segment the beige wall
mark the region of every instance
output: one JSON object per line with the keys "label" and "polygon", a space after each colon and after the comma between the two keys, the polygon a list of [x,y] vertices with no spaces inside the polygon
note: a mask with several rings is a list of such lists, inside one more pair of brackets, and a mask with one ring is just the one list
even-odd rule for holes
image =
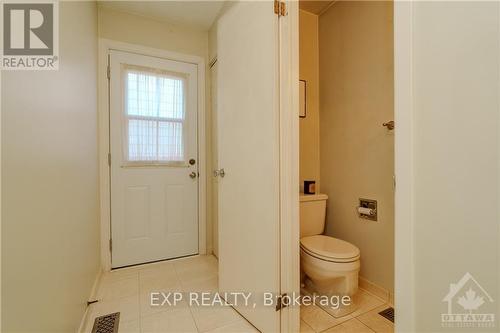
{"label": "beige wall", "polygon": [[98,13],[99,37],[119,41],[187,54],[200,56],[204,58],[208,58],[208,32],[176,25],[146,17],[132,14],[108,8],[104,6],[99,6]]}
{"label": "beige wall", "polygon": [[[394,192],[393,185],[394,163],[394,135],[381,124],[393,119],[393,11],[391,2],[337,2],[319,18],[320,60],[320,127],[322,192],[328,194],[327,223],[326,233],[353,243],[361,249],[361,276],[390,291],[394,290]],[[358,218],[356,210],[359,198],[378,200],[378,221],[374,222]]]}
{"label": "beige wall", "polygon": [[[470,328],[469,331],[498,332],[500,286],[499,181],[500,144],[499,129],[500,119],[499,18],[500,10],[498,2],[421,2],[414,4],[413,27],[413,116],[412,122],[414,137],[413,178],[415,262],[415,308],[416,332],[452,332],[460,329],[442,329],[440,313],[447,313],[447,304],[441,301],[448,292],[451,283],[457,283],[466,272],[470,272],[495,301],[491,304],[484,295],[484,303],[475,313],[496,313],[496,328]],[[454,303],[453,313],[463,310],[460,306]],[[467,290],[461,290],[457,297],[464,295]],[[471,288],[479,293],[477,286]]]}
{"label": "beige wall", "polygon": [[209,253],[213,250],[212,205],[212,190],[211,169],[212,159],[211,148],[212,144],[211,111],[210,97],[208,92],[210,91],[210,72],[208,66],[209,61],[208,56],[208,31],[204,31],[199,29],[192,29],[184,25],[180,26],[151,18],[120,11],[103,6],[99,6],[98,11],[98,25],[99,37],[118,41],[191,55],[199,56],[205,59],[206,69],[205,93],[206,99],[205,110],[206,114],[205,121],[206,143],[207,147],[206,154],[207,172],[209,176],[207,180],[207,246]]}
{"label": "beige wall", "polygon": [[60,67],[58,71],[4,71],[2,75],[2,332],[75,332],[83,315],[90,292],[100,266],[99,248],[96,78],[97,70],[97,16],[95,2],[72,3],[60,2]]}
{"label": "beige wall", "polygon": [[299,177],[301,189],[302,190],[304,180],[315,180],[317,185],[316,190],[320,192],[320,154],[319,113],[319,77],[318,16],[304,11],[300,10],[299,15],[299,78],[307,82],[307,108],[306,117],[299,120],[299,140],[300,144],[299,157]]}

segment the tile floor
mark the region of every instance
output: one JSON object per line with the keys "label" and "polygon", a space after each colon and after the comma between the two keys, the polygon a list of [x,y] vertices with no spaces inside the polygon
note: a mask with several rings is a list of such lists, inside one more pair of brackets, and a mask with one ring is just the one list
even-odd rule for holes
{"label": "tile floor", "polygon": [[339,318],[335,318],[318,306],[314,305],[306,306],[302,306],[300,313],[301,320],[300,331],[304,333],[322,332],[325,333],[391,333],[395,330],[393,323],[380,315],[378,313],[388,307],[392,306],[385,301],[361,289],[355,296],[359,305],[358,309],[349,315]]}
{"label": "tile floor", "polygon": [[[128,332],[132,333],[205,332],[209,333],[222,332],[259,332],[230,307],[205,307],[189,306],[188,301],[181,301],[176,305],[150,306],[150,292],[190,291],[203,292],[217,291],[218,278],[217,259],[212,256],[198,256],[129,268],[122,269],[105,274],[102,278],[100,287],[97,294],[99,302],[91,305],[87,322],[84,329],[85,333],[91,332],[95,318],[102,315],[120,311],[119,333]],[[170,298],[172,304],[174,299]]]}
{"label": "tile floor", "polygon": [[[120,312],[119,332],[141,333],[198,332],[214,333],[219,332],[236,333],[259,332],[231,308],[219,306],[209,307],[190,306],[185,300],[176,305],[150,306],[150,292],[188,291],[201,292],[216,292],[218,283],[217,260],[214,256],[198,256],[193,257],[122,269],[105,274],[102,278],[97,295],[99,302],[90,306],[88,320],[84,329],[84,333],[91,333],[95,317],[115,312]],[[301,307],[301,332],[334,332],[338,333],[359,332],[393,332],[393,324],[377,313],[388,306],[384,301],[360,289],[358,296],[360,305],[357,311],[347,317],[335,318],[319,307],[314,305]]]}

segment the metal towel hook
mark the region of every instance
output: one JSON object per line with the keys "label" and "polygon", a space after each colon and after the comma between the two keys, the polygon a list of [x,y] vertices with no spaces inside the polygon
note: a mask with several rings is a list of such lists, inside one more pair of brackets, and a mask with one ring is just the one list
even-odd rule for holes
{"label": "metal towel hook", "polygon": [[388,130],[393,130],[395,127],[395,122],[391,120],[391,121],[381,124],[385,127],[387,127]]}

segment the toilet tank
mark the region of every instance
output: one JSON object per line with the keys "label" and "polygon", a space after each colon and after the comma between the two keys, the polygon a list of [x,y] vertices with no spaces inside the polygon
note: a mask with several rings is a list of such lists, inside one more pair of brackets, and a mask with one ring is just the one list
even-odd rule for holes
{"label": "toilet tank", "polygon": [[324,194],[316,194],[312,195],[302,194],[300,196],[300,237],[310,236],[322,234],[324,232],[326,212],[326,203],[328,196]]}

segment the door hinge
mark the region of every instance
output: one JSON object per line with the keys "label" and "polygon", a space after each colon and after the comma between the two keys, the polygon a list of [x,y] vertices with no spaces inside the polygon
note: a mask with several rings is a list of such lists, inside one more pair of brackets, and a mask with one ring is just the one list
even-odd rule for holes
{"label": "door hinge", "polygon": [[111,166],[111,155],[112,154],[108,153],[108,166]]}
{"label": "door hinge", "polygon": [[283,1],[275,0],[274,3],[274,13],[278,15],[279,17],[288,15],[287,14],[286,3]]}
{"label": "door hinge", "polygon": [[111,253],[112,251],[112,239],[109,239],[109,249]]}
{"label": "door hinge", "polygon": [[276,311],[279,311],[286,307],[288,307],[288,302],[284,302],[283,299],[284,298],[288,295],[285,293],[286,294],[279,295],[276,300]]}

